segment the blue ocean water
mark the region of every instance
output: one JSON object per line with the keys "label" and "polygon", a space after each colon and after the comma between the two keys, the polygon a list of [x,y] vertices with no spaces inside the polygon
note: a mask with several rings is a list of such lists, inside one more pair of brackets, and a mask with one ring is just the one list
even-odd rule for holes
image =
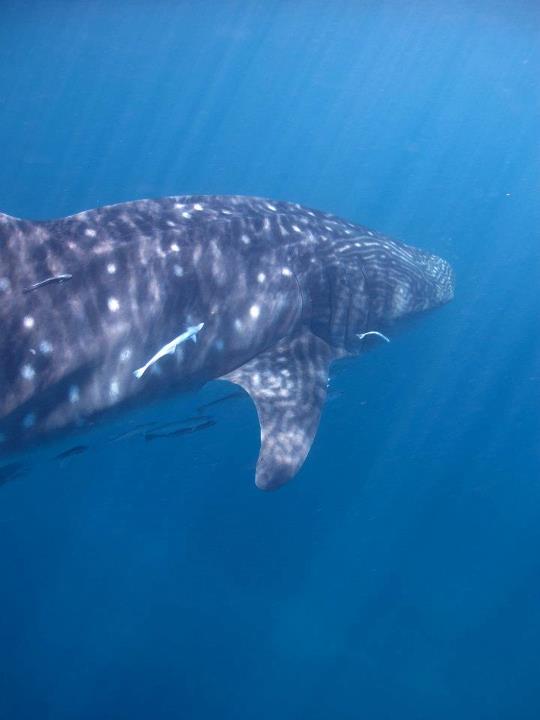
{"label": "blue ocean water", "polygon": [[1,1],[0,7],[0,210],[27,218],[53,218],[111,202],[186,193],[239,193],[291,200],[340,215],[441,255],[452,262],[457,276],[456,299],[359,360],[336,366],[328,405],[312,452],[297,479],[275,494],[263,494],[252,485],[259,433],[254,408],[244,399],[212,406],[217,425],[190,437],[147,442],[138,435],[110,442],[121,431],[149,418],[175,418],[231,389],[213,385],[194,397],[172,398],[85,437],[89,451],[58,462],[51,458],[67,446],[47,446],[28,458],[29,473],[0,486],[0,719],[163,718],[405,720],[427,719],[526,720],[540,718],[540,344],[539,337],[540,223],[540,7],[537,2],[507,1],[246,0]]}

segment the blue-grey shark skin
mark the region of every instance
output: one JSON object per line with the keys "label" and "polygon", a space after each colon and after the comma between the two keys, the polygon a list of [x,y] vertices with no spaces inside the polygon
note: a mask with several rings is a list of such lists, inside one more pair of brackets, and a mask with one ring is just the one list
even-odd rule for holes
{"label": "blue-grey shark skin", "polygon": [[[446,261],[331,215],[286,202],[238,196],[180,196],[124,203],[83,212],[60,220],[31,222],[0,214],[0,446],[9,452],[57,432],[84,426],[109,410],[148,400],[155,396],[222,378],[241,385],[255,402],[261,426],[261,447],[256,473],[257,486],[264,489],[278,488],[299,470],[313,442],[325,398],[330,364],[337,358],[360,353],[365,346],[357,335],[374,330],[383,331],[400,318],[445,303],[453,297],[453,274]],[[183,332],[202,324],[194,342],[183,342],[158,360],[138,379],[133,373]]]}

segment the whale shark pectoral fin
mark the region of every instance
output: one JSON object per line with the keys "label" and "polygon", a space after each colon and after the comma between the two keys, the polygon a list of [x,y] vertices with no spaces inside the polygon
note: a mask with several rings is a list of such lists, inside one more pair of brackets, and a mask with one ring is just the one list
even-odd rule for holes
{"label": "whale shark pectoral fin", "polygon": [[338,356],[326,342],[307,331],[299,335],[281,340],[277,345],[252,359],[247,363],[222,378],[240,385],[248,392],[256,407],[261,428],[261,447],[256,470],[256,485],[261,489],[274,489],[286,482],[300,469],[312,445],[318,427],[322,409],[326,396],[329,365]]}

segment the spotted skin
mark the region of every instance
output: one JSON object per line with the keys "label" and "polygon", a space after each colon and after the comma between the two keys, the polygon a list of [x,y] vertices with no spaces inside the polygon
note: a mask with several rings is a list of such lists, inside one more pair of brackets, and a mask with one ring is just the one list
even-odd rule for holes
{"label": "spotted skin", "polygon": [[[154,200],[143,200],[100,208],[53,221],[30,222],[0,214],[0,447],[10,451],[56,432],[79,427],[112,410],[147,401],[153,397],[223,377],[244,386],[256,404],[261,424],[261,452],[255,480],[260,488],[276,488],[299,470],[313,441],[324,401],[329,367],[334,359],[361,351],[360,334],[385,329],[398,318],[442,304],[453,297],[453,274],[445,261],[333,216],[286,202],[238,196],[181,196]],[[139,380],[133,374],[170,341],[203,322],[196,343],[183,343],[155,362]],[[42,282],[69,275],[69,282]]]}

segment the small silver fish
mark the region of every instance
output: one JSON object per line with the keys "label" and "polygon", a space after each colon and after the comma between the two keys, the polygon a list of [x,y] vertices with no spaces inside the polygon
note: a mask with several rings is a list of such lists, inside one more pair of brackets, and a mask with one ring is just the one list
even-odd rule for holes
{"label": "small silver fish", "polygon": [[359,334],[357,334],[357,337],[361,340],[368,336],[374,335],[379,337],[383,339],[385,342],[390,343],[390,339],[382,333],[378,331],[369,331]]}
{"label": "small silver fish", "polygon": [[52,276],[40,281],[33,284],[27,288],[23,289],[23,293],[26,294],[44,286],[52,284],[61,284],[66,281],[72,279],[73,276],[70,274],[59,274],[61,275]]}
{"label": "small silver fish", "polygon": [[136,378],[141,378],[148,368],[164,356],[174,353],[178,345],[191,338],[196,343],[196,335],[203,327],[205,323],[199,323],[198,325],[189,327],[185,332],[172,340],[164,346],[144,365],[133,372]]}

